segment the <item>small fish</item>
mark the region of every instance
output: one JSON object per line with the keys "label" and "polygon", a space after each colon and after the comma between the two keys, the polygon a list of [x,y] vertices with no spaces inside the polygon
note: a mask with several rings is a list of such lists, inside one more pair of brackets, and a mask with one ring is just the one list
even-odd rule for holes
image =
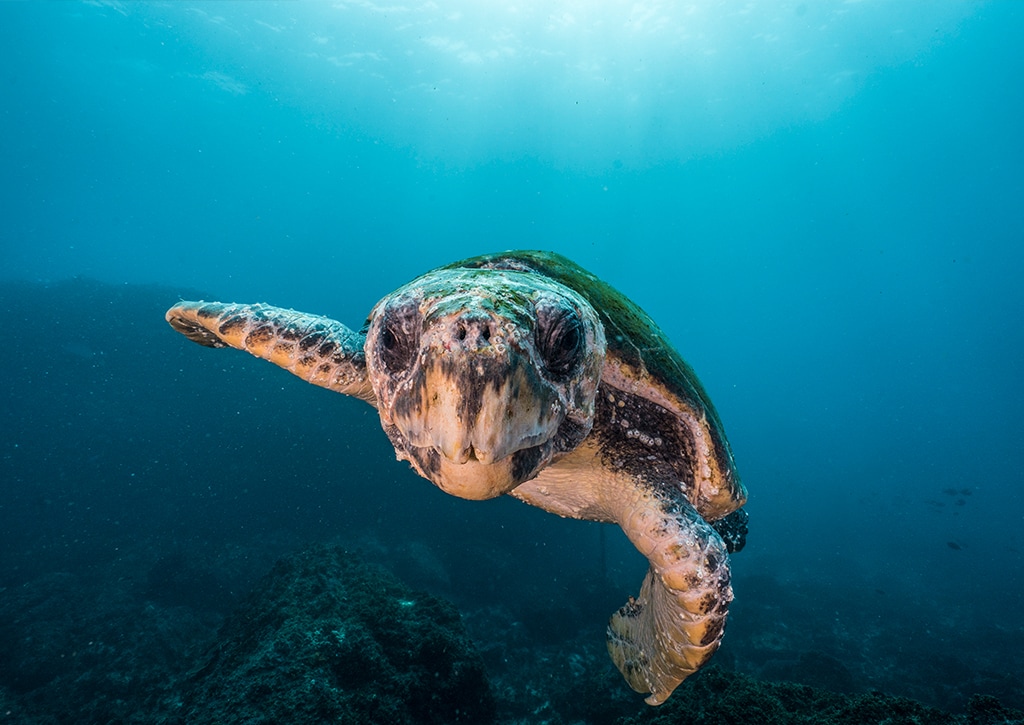
{"label": "small fish", "polygon": [[957,551],[962,550],[962,546],[956,542],[954,541],[948,541],[947,546],[952,549]]}

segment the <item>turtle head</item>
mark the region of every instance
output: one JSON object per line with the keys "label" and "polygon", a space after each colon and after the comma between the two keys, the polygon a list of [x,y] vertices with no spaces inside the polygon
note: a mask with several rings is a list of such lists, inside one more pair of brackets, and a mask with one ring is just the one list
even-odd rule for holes
{"label": "turtle head", "polygon": [[504,494],[533,477],[557,455],[574,449],[590,432],[605,350],[604,329],[593,307],[576,292],[541,275],[511,270],[442,269],[420,278],[383,299],[369,315],[365,347],[367,368],[383,426],[400,459],[409,460],[417,471],[447,492],[466,499],[485,499]]}

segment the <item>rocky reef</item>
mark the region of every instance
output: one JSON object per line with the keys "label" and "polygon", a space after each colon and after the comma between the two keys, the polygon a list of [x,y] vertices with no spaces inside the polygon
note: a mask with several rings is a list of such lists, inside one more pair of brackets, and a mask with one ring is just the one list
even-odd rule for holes
{"label": "rocky reef", "polygon": [[661,708],[618,720],[621,725],[747,725],[753,723],[772,725],[1019,725],[1024,722],[1024,713],[1003,708],[993,697],[976,696],[969,701],[968,713],[961,715],[953,715],[908,699],[875,692],[857,695],[846,695],[788,682],[764,682],[712,666],[694,676]]}
{"label": "rocky reef", "polygon": [[[468,612],[466,624],[454,606],[441,598],[408,588],[384,569],[341,545],[314,544],[279,559],[241,598],[234,597],[224,562],[202,562],[177,552],[142,566],[142,557],[105,576],[45,575],[0,592],[0,641],[5,661],[0,673],[0,723],[295,723],[456,723],[640,725],[777,725],[1024,725],[1024,713],[1004,707],[992,696],[974,696],[963,713],[953,714],[908,699],[875,692],[848,693],[791,682],[767,682],[714,665],[691,677],[664,706],[650,708],[624,686],[596,638],[573,635],[567,638],[537,637],[502,610]],[[188,592],[189,582],[209,592]],[[823,662],[808,660],[807,665],[823,668]]]}
{"label": "rocky reef", "polygon": [[280,560],[227,620],[197,668],[184,679],[180,701],[174,703],[182,722],[247,722],[473,723],[493,721],[495,704],[482,661],[461,624],[459,614],[451,604],[427,594],[409,590],[381,568],[357,562],[351,553],[338,546],[316,546]]}

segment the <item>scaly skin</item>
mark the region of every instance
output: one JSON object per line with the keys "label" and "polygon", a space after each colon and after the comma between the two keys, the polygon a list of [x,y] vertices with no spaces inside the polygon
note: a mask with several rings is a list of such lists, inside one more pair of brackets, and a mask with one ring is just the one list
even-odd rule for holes
{"label": "scaly skin", "polygon": [[703,666],[719,646],[732,593],[728,555],[722,539],[682,495],[654,489],[624,470],[614,470],[604,465],[602,450],[594,437],[534,479],[516,488],[511,495],[528,503],[565,517],[617,523],[651,565],[638,594],[612,616],[607,629],[608,654],[635,691],[650,694],[645,701],[652,705],[661,704],[683,680]]}
{"label": "scaly skin", "polygon": [[702,667],[719,647],[732,594],[727,551],[719,535],[686,503],[677,504],[649,499],[634,504],[622,527],[636,547],[649,559],[651,565],[636,599],[632,599],[611,617],[607,632],[608,652],[634,691],[651,693],[645,700],[652,705],[662,704],[684,679]]}
{"label": "scaly skin", "polygon": [[[555,457],[576,447],[590,432],[596,391],[604,358],[605,341],[599,317],[586,300],[559,283],[511,270],[448,270],[413,281],[384,298],[369,314],[366,345],[367,373],[375,393],[381,422],[400,459],[408,460],[419,474],[452,495],[476,501],[503,495],[550,464]],[[570,328],[576,332],[568,369],[553,375],[541,353],[543,332]]]}
{"label": "scaly skin", "polygon": [[361,399],[374,405],[374,394],[366,374],[365,356],[363,352],[364,336],[331,319],[262,304],[229,304],[217,302],[191,302],[183,301],[169,309],[164,317],[174,329],[196,343],[213,348],[231,347],[248,352],[283,368],[309,383]]}

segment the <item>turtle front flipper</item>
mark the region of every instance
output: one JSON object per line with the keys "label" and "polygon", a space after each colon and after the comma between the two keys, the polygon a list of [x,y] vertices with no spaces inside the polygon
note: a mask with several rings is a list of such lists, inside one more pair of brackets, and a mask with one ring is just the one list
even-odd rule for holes
{"label": "turtle front flipper", "polygon": [[685,499],[666,500],[650,493],[634,505],[619,523],[636,548],[648,558],[650,566],[637,598],[633,598],[612,616],[607,629],[607,646],[612,659],[632,688],[640,693],[651,693],[645,700],[652,705],[662,704],[684,679],[703,666],[719,646],[732,593],[727,548],[721,537]]}
{"label": "turtle front flipper", "polygon": [[196,343],[209,347],[234,347],[276,364],[308,382],[375,404],[375,397],[367,375],[363,347],[365,336],[332,319],[261,304],[237,304],[199,301],[179,303],[166,312],[166,319],[173,328]]}
{"label": "turtle front flipper", "polygon": [[[607,629],[607,647],[612,660],[634,691],[650,694],[645,701],[653,706],[663,703],[680,683],[707,663],[720,644],[732,593],[727,545],[713,525],[703,518],[675,485],[659,486],[634,480],[623,470],[611,471],[601,468],[602,454],[595,446],[585,444],[561,460],[559,468],[549,469],[510,493],[525,502],[563,516],[618,524],[638,551],[648,559],[650,565],[637,597],[632,598],[611,617]],[[736,525],[736,537],[739,542],[745,523]],[[589,487],[579,484],[589,480]]]}

